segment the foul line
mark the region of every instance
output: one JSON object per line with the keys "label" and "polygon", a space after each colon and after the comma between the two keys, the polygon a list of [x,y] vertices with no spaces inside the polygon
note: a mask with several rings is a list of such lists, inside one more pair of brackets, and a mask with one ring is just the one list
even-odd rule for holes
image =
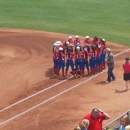
{"label": "foul line", "polygon": [[[99,75],[100,75],[105,72],[108,70],[106,70],[102,72],[97,74],[90,78],[72,87],[54,96],[46,100],[45,100],[42,102],[38,104],[23,112],[13,117],[8,119],[9,120],[5,120],[5,121],[0,123],[0,126],[4,124],[17,118],[18,117],[19,117],[34,109],[38,107],[51,100],[56,98],[57,97],[58,97],[63,94],[81,85],[96,77]],[[126,52],[130,50],[130,48],[126,50],[115,55],[115,57],[119,55],[124,53],[125,52]]]}
{"label": "foul line", "polygon": [[64,80],[59,82],[44,89],[34,94],[32,94],[32,95],[25,98],[21,100],[6,107],[1,110],[0,109],[0,113],[18,104],[31,98],[37,95],[50,89],[64,82],[73,77],[72,75],[71,77],[70,77],[66,79],[64,79]]}
{"label": "foul line", "polygon": [[[94,78],[98,76],[96,75],[92,76],[94,77],[89,78],[89,79],[82,82],[64,91],[46,100],[45,100],[42,102],[38,104],[23,112],[5,121],[0,123],[0,126],[18,117],[25,114],[26,113],[38,107],[51,100],[69,91],[81,85]],[[105,72],[106,70],[98,74],[99,75]]]}

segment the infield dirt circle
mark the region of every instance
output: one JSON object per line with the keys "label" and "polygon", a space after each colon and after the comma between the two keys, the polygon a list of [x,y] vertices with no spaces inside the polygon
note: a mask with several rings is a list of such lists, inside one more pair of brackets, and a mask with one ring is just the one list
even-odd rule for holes
{"label": "infield dirt circle", "polygon": [[[107,42],[107,46],[111,48],[115,56],[115,61],[116,65],[114,71],[116,77],[116,81],[113,81],[109,84],[105,84],[107,76],[107,68],[103,72],[92,76],[75,79],[71,77],[73,75],[69,74],[67,79],[63,79],[59,77],[53,75],[52,47],[53,43],[58,40],[64,41],[67,40],[69,35],[65,34],[51,33],[53,32],[36,31],[16,29],[2,29],[1,27],[0,32],[0,130],[57,130],[61,129],[66,130],[72,130],[87,113],[90,113],[93,108],[99,108],[110,115],[112,117],[108,120],[103,122],[103,128],[111,121],[126,111],[130,109],[130,90],[127,92],[125,92],[125,83],[123,80],[123,74],[122,65],[125,61],[124,59],[130,55],[130,48],[125,46]],[[80,37],[81,41],[83,41],[85,37]],[[124,51],[128,49],[128,51]],[[11,104],[15,104],[11,106]]]}

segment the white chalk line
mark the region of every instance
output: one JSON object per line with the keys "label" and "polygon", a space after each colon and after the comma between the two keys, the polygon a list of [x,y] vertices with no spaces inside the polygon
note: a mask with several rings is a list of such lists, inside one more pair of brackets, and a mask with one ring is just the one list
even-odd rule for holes
{"label": "white chalk line", "polygon": [[25,98],[21,100],[6,107],[0,110],[0,113],[14,106],[19,104],[20,103],[29,99],[37,95],[50,89],[64,82],[73,77],[72,75],[71,77],[70,77],[66,79],[64,79],[64,80],[59,82],[44,89],[40,91]]}
{"label": "white chalk line", "polygon": [[[105,72],[107,71],[107,69],[103,71],[104,72],[99,73],[88,79],[70,88],[62,92],[61,92],[58,94],[54,96],[53,96],[50,98],[46,100],[45,100],[42,102],[34,106],[19,114],[13,117],[8,119],[9,120],[6,120],[0,123],[0,126],[4,124],[17,118],[21,116],[22,115],[23,115],[32,110],[42,105],[51,100],[56,98],[57,97],[58,97],[63,94],[81,85],[96,77],[99,75],[100,75]],[[130,48],[126,50],[115,55],[115,57],[119,55],[124,53],[125,52],[129,51],[130,49]]]}
{"label": "white chalk line", "polygon": [[102,72],[96,75],[94,75],[94,76],[76,85],[66,90],[61,92],[54,96],[53,96],[50,98],[46,100],[45,100],[42,102],[38,104],[23,112],[5,121],[0,123],[0,126],[18,117],[36,108],[51,100],[69,91],[83,84],[96,77],[97,77],[97,75],[99,75],[105,72],[106,70]]}
{"label": "white chalk line", "polygon": [[[37,95],[50,89],[68,80],[69,79],[70,79],[74,76],[72,76],[66,79],[51,86],[47,87],[47,88],[40,91],[34,94],[32,94],[32,95],[25,98],[21,100],[6,107],[0,110],[0,113],[14,106],[19,104],[20,103],[29,99]],[[116,56],[121,54],[128,50],[130,49],[128,49],[120,53],[115,55]]]}

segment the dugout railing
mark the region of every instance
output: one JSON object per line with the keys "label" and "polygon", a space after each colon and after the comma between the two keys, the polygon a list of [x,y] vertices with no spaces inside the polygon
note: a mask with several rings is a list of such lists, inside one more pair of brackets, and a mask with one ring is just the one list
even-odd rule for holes
{"label": "dugout railing", "polygon": [[106,130],[119,130],[120,124],[120,120],[119,119],[126,114],[127,114],[130,120],[130,110],[129,110],[125,112],[114,120],[109,123],[106,127]]}

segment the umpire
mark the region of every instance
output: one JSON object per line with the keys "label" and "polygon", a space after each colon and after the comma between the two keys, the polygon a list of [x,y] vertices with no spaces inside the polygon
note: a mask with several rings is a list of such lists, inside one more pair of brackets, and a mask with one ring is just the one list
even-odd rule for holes
{"label": "umpire", "polygon": [[108,83],[107,84],[111,82],[111,81],[116,79],[113,73],[113,70],[115,65],[114,61],[114,57],[112,53],[110,48],[106,48],[107,56],[106,63],[108,67],[108,74],[107,81],[104,83]]}

